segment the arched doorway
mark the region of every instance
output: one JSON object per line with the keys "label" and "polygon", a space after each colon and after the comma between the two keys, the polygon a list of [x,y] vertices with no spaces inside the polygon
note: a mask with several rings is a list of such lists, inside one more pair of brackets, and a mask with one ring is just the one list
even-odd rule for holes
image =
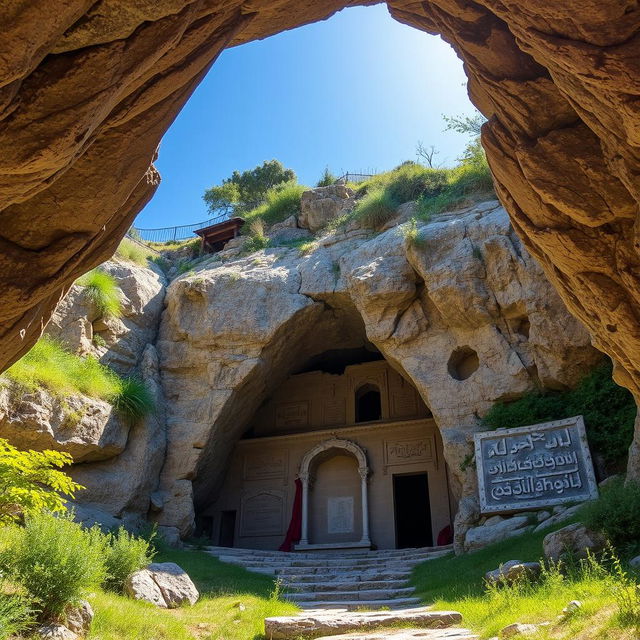
{"label": "arched doorway", "polygon": [[[360,446],[350,440],[331,438],[320,443],[308,451],[302,459],[298,476],[302,483],[302,536],[296,549],[327,547],[370,547],[368,505],[368,484],[369,468],[365,452]],[[329,473],[322,484],[315,484],[315,473],[324,465],[330,466]],[[315,507],[316,513],[310,514],[310,504]],[[316,501],[311,500],[311,492],[315,492]],[[355,458],[357,467],[350,462]],[[359,481],[359,493],[355,492]],[[315,525],[311,532],[310,523]],[[352,470],[358,473],[352,476]],[[360,508],[356,514],[356,505]],[[331,477],[332,483],[326,482]]]}

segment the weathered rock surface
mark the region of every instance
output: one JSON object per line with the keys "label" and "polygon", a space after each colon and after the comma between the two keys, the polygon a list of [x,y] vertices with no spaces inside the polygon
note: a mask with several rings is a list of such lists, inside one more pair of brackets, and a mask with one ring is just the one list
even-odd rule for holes
{"label": "weathered rock surface", "polygon": [[575,523],[551,533],[546,536],[543,541],[543,551],[546,558],[556,562],[563,559],[566,555],[577,559],[586,558],[589,553],[593,554],[603,550],[606,546],[607,542],[605,537],[599,533],[588,529],[582,523]]}
{"label": "weathered rock surface", "polygon": [[0,389],[0,436],[22,449],[46,450],[50,449],[69,453],[77,463],[109,459],[121,453],[126,446],[129,426],[108,402],[82,396],[57,397],[41,387],[29,393],[17,385],[11,385]]}
{"label": "weathered rock surface", "polygon": [[388,627],[411,624],[423,628],[439,628],[448,627],[459,623],[462,618],[461,613],[450,611],[434,611],[427,608],[414,608],[405,610],[362,612],[308,611],[295,616],[286,616],[265,618],[265,635],[272,640],[292,640],[296,638],[314,638],[323,634],[337,634],[358,631],[373,630]]}
{"label": "weathered rock surface", "polygon": [[522,636],[530,636],[539,633],[548,623],[537,624],[521,623],[513,623],[502,629],[500,634],[501,638],[508,638]]}
{"label": "weathered rock surface", "polygon": [[376,632],[353,633],[328,636],[323,636],[316,640],[414,640],[418,639],[425,640],[475,640],[479,637],[466,629],[456,628],[446,628],[444,629],[404,629],[388,630]]}
{"label": "weathered rock surface", "polygon": [[63,625],[61,624],[50,624],[39,627],[35,630],[35,634],[40,637],[49,640],[77,640],[80,636]]}
{"label": "weathered rock surface", "polygon": [[518,560],[512,560],[506,562],[499,567],[486,573],[484,578],[487,583],[494,584],[510,584],[524,579],[535,580],[540,574],[542,570],[542,565],[538,562],[522,562]]}
{"label": "weathered rock surface", "polygon": [[129,577],[125,586],[126,592],[135,599],[147,601],[164,608],[176,608],[185,604],[195,605],[199,597],[199,593],[187,573],[180,567],[174,563],[152,563],[145,569],[136,572]]}
{"label": "weathered rock surface", "polygon": [[[189,533],[193,525],[193,504],[206,505],[219,489],[231,451],[260,404],[292,371],[329,349],[377,347],[386,359],[419,390],[440,428],[454,491],[458,497],[475,495],[475,470],[470,463],[473,432],[481,428],[479,419],[496,401],[514,398],[535,387],[560,388],[574,384],[601,356],[590,346],[587,332],[572,318],[537,266],[513,233],[504,209],[492,201],[455,215],[441,215],[421,229],[425,246],[411,247],[397,226],[377,235],[363,230],[327,234],[318,240],[316,249],[302,256],[295,248],[277,247],[243,258],[226,251],[170,285],[157,345],[167,409],[167,456],[161,478],[162,508],[153,513],[159,524]],[[469,512],[461,526],[471,527],[475,520]]]}
{"label": "weathered rock surface", "polygon": [[325,187],[321,187],[306,191],[301,196],[301,212],[299,218],[300,227],[316,232],[324,228],[330,221],[351,210],[355,203],[353,190],[341,184],[334,184]]}
{"label": "weathered rock surface", "polygon": [[77,604],[66,611],[65,616],[65,624],[68,629],[77,634],[83,636],[87,634],[91,626],[94,616],[94,612],[90,603],[85,600],[81,600]]}
{"label": "weathered rock surface", "polygon": [[532,529],[529,525],[529,519],[525,516],[515,516],[487,525],[487,524],[469,529],[466,533],[464,544],[464,551],[474,551],[514,536],[520,535]]}

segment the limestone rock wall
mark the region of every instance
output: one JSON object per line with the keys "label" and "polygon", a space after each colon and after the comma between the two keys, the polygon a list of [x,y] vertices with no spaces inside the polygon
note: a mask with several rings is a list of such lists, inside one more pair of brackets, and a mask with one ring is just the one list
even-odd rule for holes
{"label": "limestone rock wall", "polygon": [[517,396],[534,387],[561,388],[574,383],[601,358],[582,325],[573,318],[511,228],[507,214],[498,202],[489,202],[457,215],[440,216],[419,230],[424,241],[414,247],[397,226],[377,235],[361,229],[325,235],[311,254],[301,256],[295,248],[274,248],[242,258],[230,250],[170,284],[157,346],[167,411],[167,455],[161,476],[161,504],[156,517],[161,526],[176,527],[184,536],[193,528],[194,504],[202,507],[220,487],[230,452],[259,406],[284,379],[311,358],[328,350],[375,345],[397,370],[411,380],[429,406],[440,429],[453,486],[458,497],[475,495],[475,471],[463,463],[472,453],[471,434],[479,428],[479,419],[495,402]]}
{"label": "limestone rock wall", "polygon": [[[152,164],[159,139],[222,49],[323,18],[355,1],[268,0],[249,4],[236,0],[164,0],[136,3],[120,0],[67,0],[53,12],[46,0],[4,3],[0,16],[3,37],[0,61],[0,289],[0,367],[13,362],[36,340],[57,302],[76,277],[108,258],[137,213],[153,193],[159,178]],[[640,396],[640,347],[637,233],[640,160],[640,116],[638,102],[640,8],[631,0],[542,0],[533,4],[510,0],[388,0],[393,17],[423,30],[444,35],[464,60],[472,100],[489,119],[482,136],[501,196],[516,230],[570,308],[587,326],[598,346],[617,360],[616,378]]]}

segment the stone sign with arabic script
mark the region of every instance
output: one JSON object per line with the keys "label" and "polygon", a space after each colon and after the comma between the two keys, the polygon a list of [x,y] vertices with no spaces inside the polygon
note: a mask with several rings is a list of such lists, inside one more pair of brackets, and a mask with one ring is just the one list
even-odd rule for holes
{"label": "stone sign with arabic script", "polygon": [[582,416],[529,426],[474,434],[481,512],[492,513],[507,511],[518,511],[590,499],[597,497],[597,489]]}

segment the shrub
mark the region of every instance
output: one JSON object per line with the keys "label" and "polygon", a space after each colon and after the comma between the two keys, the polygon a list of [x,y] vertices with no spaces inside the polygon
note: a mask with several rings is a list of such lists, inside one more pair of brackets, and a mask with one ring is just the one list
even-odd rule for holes
{"label": "shrub", "polygon": [[29,628],[33,621],[34,613],[25,599],[17,595],[2,594],[2,585],[0,585],[0,640],[6,640],[14,637],[21,632]]}
{"label": "shrub", "polygon": [[294,182],[288,182],[270,189],[266,194],[264,203],[245,214],[244,217],[247,223],[244,228],[249,229],[252,221],[257,220],[262,220],[263,224],[267,226],[280,222],[292,215],[297,214],[300,210],[301,195],[307,188]]}
{"label": "shrub", "polygon": [[95,307],[99,314],[103,316],[120,317],[122,313],[121,304],[121,298],[122,294],[114,277],[104,271],[97,269],[93,269],[78,279],[76,283],[85,289],[85,295]]}
{"label": "shrub", "polygon": [[129,377],[120,380],[120,386],[118,392],[112,396],[112,402],[115,408],[133,421],[139,420],[153,412],[155,408],[155,400],[146,384],[141,380],[135,377]]}
{"label": "shrub", "polygon": [[391,195],[387,189],[379,188],[368,192],[365,196],[359,200],[352,214],[354,218],[360,220],[363,226],[373,229],[378,229],[394,216],[397,212],[398,202]]}
{"label": "shrub", "polygon": [[492,429],[503,427],[516,427],[541,422],[561,419],[580,414],[584,416],[587,433],[591,448],[600,455],[608,465],[616,465],[625,459],[633,436],[636,406],[632,396],[629,391],[617,385],[612,379],[612,365],[608,362],[594,370],[582,379],[575,389],[564,391],[531,392],[512,402],[494,405],[483,419],[484,425]]}
{"label": "shrub", "polygon": [[97,527],[86,530],[68,517],[57,517],[44,512],[27,518],[23,529],[13,525],[3,532],[6,543],[0,555],[0,567],[10,579],[19,583],[36,602],[43,620],[61,619],[67,606],[72,605],[102,583],[106,576],[105,561],[105,538]]}
{"label": "shrub", "polygon": [[125,260],[142,266],[146,266],[148,260],[154,255],[152,251],[145,249],[144,247],[130,239],[124,238],[123,239],[116,250],[116,255]]}
{"label": "shrub", "polygon": [[153,399],[143,383],[136,380],[120,378],[115,372],[91,356],[83,358],[71,353],[63,348],[59,343],[45,336],[39,340],[29,352],[5,372],[6,377],[27,389],[34,390],[40,387],[46,387],[54,394],[62,397],[75,393],[79,393],[108,401],[126,415],[136,420],[153,409]]}
{"label": "shrub", "polygon": [[588,527],[601,532],[616,546],[640,543],[640,485],[633,482],[624,483],[623,479],[613,479],[602,491],[600,497],[596,500],[585,503],[581,509],[581,518]]}
{"label": "shrub", "polygon": [[45,509],[51,512],[61,512],[65,510],[64,497],[72,499],[76,491],[83,488],[59,469],[73,461],[69,454],[52,451],[20,451],[4,439],[0,439],[0,525],[5,524],[22,514],[35,514]]}
{"label": "shrub", "polygon": [[329,186],[335,183],[337,179],[335,175],[331,172],[327,166],[324,171],[322,176],[318,182],[317,182],[316,186],[319,187]]}
{"label": "shrub", "polygon": [[122,527],[107,536],[108,543],[106,548],[105,561],[107,575],[104,584],[105,588],[118,592],[122,592],[127,578],[133,573],[145,567],[150,564],[155,554],[152,541],[141,537],[136,537]]}
{"label": "shrub", "polygon": [[410,246],[419,249],[423,249],[426,245],[426,239],[418,227],[416,218],[411,218],[408,224],[402,227],[402,232],[404,237],[409,245]]}
{"label": "shrub", "polygon": [[260,217],[252,220],[248,227],[250,234],[243,244],[243,252],[249,254],[263,249],[269,246],[270,242],[269,238],[265,233],[263,221]]}

